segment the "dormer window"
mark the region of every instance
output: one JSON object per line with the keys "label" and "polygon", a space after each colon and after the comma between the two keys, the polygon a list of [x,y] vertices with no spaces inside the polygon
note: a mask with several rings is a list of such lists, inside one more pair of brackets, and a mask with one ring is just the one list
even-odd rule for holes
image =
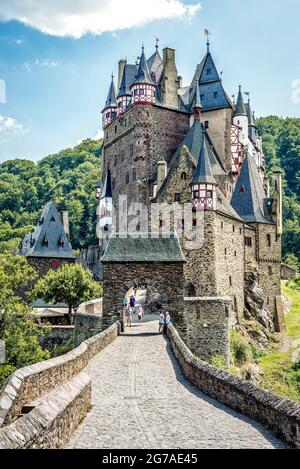
{"label": "dormer window", "polygon": [[182,180],[186,180],[187,177],[186,172],[184,172],[181,174],[181,178]]}
{"label": "dormer window", "polygon": [[217,98],[218,96],[218,92],[214,92],[214,98]]}
{"label": "dormer window", "polygon": [[210,75],[211,74],[211,70],[209,67],[206,72],[207,75]]}
{"label": "dormer window", "polygon": [[43,242],[42,243],[43,247],[48,247],[48,243],[49,245],[47,237],[44,237]]}
{"label": "dormer window", "polygon": [[64,237],[61,237],[58,244],[60,248],[61,246],[63,248],[65,244],[63,238]]}

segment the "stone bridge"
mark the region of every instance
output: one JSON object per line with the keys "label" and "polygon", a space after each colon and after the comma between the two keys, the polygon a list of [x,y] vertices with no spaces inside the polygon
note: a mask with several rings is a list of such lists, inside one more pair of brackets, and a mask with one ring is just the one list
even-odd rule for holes
{"label": "stone bridge", "polygon": [[195,359],[172,325],[168,329],[169,338],[158,334],[157,316],[148,315],[143,324],[135,323],[120,334],[120,324],[116,323],[101,333],[89,338],[68,354],[18,370],[10,377],[0,397],[0,448],[97,448],[101,449],[128,448],[186,449],[191,448],[287,448],[285,441],[293,446],[300,447],[300,405],[261,389],[224,371]]}

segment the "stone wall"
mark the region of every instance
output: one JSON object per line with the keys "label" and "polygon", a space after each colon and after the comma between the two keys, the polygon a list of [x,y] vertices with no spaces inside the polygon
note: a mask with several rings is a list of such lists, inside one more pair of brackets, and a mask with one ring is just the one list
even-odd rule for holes
{"label": "stone wall", "polygon": [[[151,196],[148,179],[156,175],[157,163],[163,156],[168,163],[189,129],[189,115],[185,113],[158,106],[139,105],[130,108],[123,116],[118,118],[105,130],[104,145],[103,175],[104,174],[109,166],[114,188],[113,195],[113,202],[115,206],[118,201],[120,195],[127,195],[129,204],[134,201],[148,204]],[[125,181],[128,174],[128,182]],[[137,184],[137,180],[143,183]]]}
{"label": "stone wall", "polygon": [[97,300],[93,300],[82,304],[78,309],[75,315],[75,344],[76,346],[85,340],[101,332],[107,328],[111,326],[115,319],[114,317],[110,318],[103,317],[102,304],[102,298]]}
{"label": "stone wall", "polygon": [[202,121],[209,121],[208,133],[214,145],[214,147],[219,157],[227,171],[231,171],[231,132],[232,112],[232,108],[226,108],[204,112],[202,114]]}
{"label": "stone wall", "polygon": [[51,261],[56,260],[58,264],[58,270],[62,265],[66,264],[75,263],[75,259],[66,259],[56,258],[34,257],[27,257],[27,262],[38,271],[40,276],[45,276],[50,269],[51,271]]}
{"label": "stone wall", "polygon": [[151,263],[136,263],[132,262],[124,263],[103,263],[104,273],[103,290],[104,294],[103,299],[103,317],[117,316],[122,314],[122,303],[125,295],[137,279],[142,283],[151,284],[155,289],[161,293],[165,303],[167,302],[169,310],[173,312],[183,311],[183,292],[184,288],[183,269],[183,263],[179,262],[173,263],[165,263],[161,262]]}
{"label": "stone wall", "polygon": [[28,414],[25,414],[6,427],[0,429],[0,449],[55,449],[64,447],[69,438],[85,416],[88,411],[91,404],[91,378],[82,372],[70,381],[57,388],[53,391],[39,399],[30,403],[33,408]]}
{"label": "stone wall", "polygon": [[210,361],[213,356],[223,356],[228,364],[230,357],[230,331],[232,319],[232,302],[229,297],[219,298],[207,297],[209,298],[185,298],[184,312],[182,320],[174,321],[176,327],[185,342],[193,354],[206,361]]}
{"label": "stone wall", "polygon": [[97,335],[88,339],[76,348],[64,355],[19,369],[10,376],[0,395],[0,426],[12,423],[21,413],[23,406],[27,403],[50,391],[60,385],[70,380],[86,367],[91,358],[97,354],[117,337],[119,330],[119,324],[115,323],[109,328]]}
{"label": "stone wall", "polygon": [[237,411],[254,419],[261,422],[289,444],[300,449],[300,405],[292,401],[283,398],[260,388],[251,383],[194,358],[191,352],[181,339],[174,327],[171,324],[168,328],[168,333],[173,351],[185,376],[192,384],[205,393]]}

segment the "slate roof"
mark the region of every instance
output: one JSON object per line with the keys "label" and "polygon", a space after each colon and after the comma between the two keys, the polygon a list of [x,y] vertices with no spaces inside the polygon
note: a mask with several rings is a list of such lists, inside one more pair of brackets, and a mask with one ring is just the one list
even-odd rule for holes
{"label": "slate roof", "polygon": [[113,76],[112,79],[109,90],[107,98],[105,104],[104,110],[109,107],[115,106],[116,107],[117,107],[116,98],[116,91],[114,83]]}
{"label": "slate roof", "polygon": [[216,185],[216,181],[215,181],[210,163],[210,161],[206,139],[205,135],[203,135],[202,143],[199,154],[197,165],[194,173],[192,183],[207,183]]}
{"label": "slate roof", "polygon": [[195,102],[196,94],[196,84],[198,83],[200,87],[200,92],[201,100],[204,112],[209,110],[232,107],[231,101],[224,89],[224,88],[210,51],[205,56],[200,64],[198,65],[190,87],[189,100],[190,111],[192,110]]}
{"label": "slate roof", "polygon": [[269,213],[266,209],[266,205],[267,199],[266,199],[261,178],[259,174],[257,166],[252,156],[248,154],[244,161],[231,201],[231,204],[236,211],[243,220],[248,223],[273,223]]}
{"label": "slate roof", "polygon": [[135,79],[137,72],[137,66],[135,65],[129,64],[125,64],[121,82],[120,87],[118,91],[118,97],[126,95],[130,95],[131,97],[131,86],[133,83]]}
{"label": "slate roof", "polygon": [[[49,202],[45,207],[41,216],[38,224],[33,233],[25,236],[22,242],[20,250],[20,255],[28,257],[62,258],[65,259],[75,259],[70,242],[67,237],[64,230],[59,213],[54,202]],[[47,244],[46,246],[45,240],[47,240]]]}
{"label": "slate roof", "polygon": [[246,110],[244,103],[242,92],[241,90],[241,86],[239,86],[239,91],[236,105],[234,111],[234,116],[245,116],[247,115]]}
{"label": "slate roof", "polygon": [[100,198],[100,199],[107,198],[112,198],[112,190],[111,177],[111,173],[109,169],[108,168],[106,175]]}
{"label": "slate roof", "polygon": [[151,77],[152,79],[152,73],[156,74],[155,75],[155,80],[157,84],[160,80],[163,70],[163,61],[158,51],[156,51],[147,61],[148,66]]}
{"label": "slate roof", "polygon": [[143,46],[142,51],[142,52],[139,63],[137,74],[133,84],[144,83],[153,85],[154,83],[151,77],[148,66],[146,58],[144,51],[144,47]]}
{"label": "slate roof", "polygon": [[185,258],[183,254],[177,237],[175,234],[171,234],[169,238],[164,238],[158,235],[156,238],[144,237],[137,238],[129,237],[124,238],[116,237],[110,237],[106,250],[100,261],[104,263],[107,262],[118,263],[141,262],[149,263],[156,262],[172,263],[175,262],[185,262]]}

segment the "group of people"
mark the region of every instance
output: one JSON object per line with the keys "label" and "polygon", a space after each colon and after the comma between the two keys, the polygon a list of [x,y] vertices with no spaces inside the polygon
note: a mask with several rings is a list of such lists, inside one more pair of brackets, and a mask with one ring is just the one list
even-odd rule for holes
{"label": "group of people", "polygon": [[169,323],[170,325],[171,319],[169,312],[161,312],[159,316],[159,333],[161,334],[166,333],[167,327]]}
{"label": "group of people", "polygon": [[[136,299],[135,294],[132,294],[129,299],[126,296],[123,301],[124,312],[126,321],[126,326],[131,327],[132,325],[132,321],[133,315],[137,315],[139,322],[142,322],[144,315],[144,311],[142,305],[136,305]],[[171,322],[171,318],[169,312],[161,312],[159,315],[159,333],[161,334],[166,333],[167,327]]]}
{"label": "group of people", "polygon": [[137,314],[138,320],[141,321],[144,316],[144,311],[141,305],[136,306],[136,299],[134,295],[130,295],[129,301],[127,297],[124,298],[123,304],[125,311],[126,325],[130,327],[132,326],[132,318],[134,314]]}

